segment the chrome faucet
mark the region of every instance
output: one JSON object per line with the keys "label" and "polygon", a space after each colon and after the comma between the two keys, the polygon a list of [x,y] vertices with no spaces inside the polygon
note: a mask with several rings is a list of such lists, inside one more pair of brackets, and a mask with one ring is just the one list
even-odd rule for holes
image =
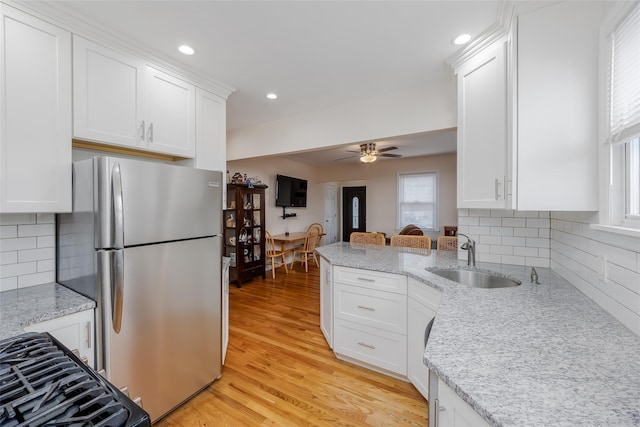
{"label": "chrome faucet", "polygon": [[457,233],[458,236],[462,236],[467,238],[467,242],[466,242],[461,245],[461,249],[468,250],[468,265],[475,267],[476,263],[476,258],[475,260],[476,252],[475,253],[476,245],[476,241],[472,239],[466,235],[461,233]]}

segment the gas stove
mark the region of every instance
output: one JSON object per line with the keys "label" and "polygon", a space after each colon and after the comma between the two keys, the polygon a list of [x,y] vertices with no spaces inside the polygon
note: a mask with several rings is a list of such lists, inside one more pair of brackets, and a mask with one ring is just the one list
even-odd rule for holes
{"label": "gas stove", "polygon": [[146,412],[80,360],[70,351],[48,333],[29,333],[0,341],[0,427],[10,426],[47,427],[62,426],[85,427],[92,426],[113,427],[136,426],[151,426],[150,419]]}

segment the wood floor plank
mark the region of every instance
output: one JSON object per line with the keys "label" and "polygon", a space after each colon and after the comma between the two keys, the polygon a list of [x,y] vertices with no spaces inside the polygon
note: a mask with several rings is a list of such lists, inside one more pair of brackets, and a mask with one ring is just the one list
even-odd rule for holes
{"label": "wood floor plank", "polygon": [[239,288],[230,287],[230,314],[229,347],[221,378],[157,423],[157,427],[194,426],[208,427],[242,426],[427,426],[427,403],[411,384],[357,366],[337,359],[327,344],[319,327],[319,269],[313,265],[306,274],[303,266],[297,265],[288,275],[278,268],[275,279],[255,279]]}

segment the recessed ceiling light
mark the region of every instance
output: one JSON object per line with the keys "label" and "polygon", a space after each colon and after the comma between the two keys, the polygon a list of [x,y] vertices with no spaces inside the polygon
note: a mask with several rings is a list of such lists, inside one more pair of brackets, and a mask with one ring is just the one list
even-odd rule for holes
{"label": "recessed ceiling light", "polygon": [[277,94],[273,93],[268,93],[266,96],[267,99],[272,100],[276,100],[278,98]]}
{"label": "recessed ceiling light", "polygon": [[471,39],[471,35],[467,34],[461,34],[454,39],[453,42],[456,45],[462,45],[468,43]]}
{"label": "recessed ceiling light", "polygon": [[193,55],[195,52],[193,48],[187,45],[180,45],[178,49],[180,52],[186,55]]}

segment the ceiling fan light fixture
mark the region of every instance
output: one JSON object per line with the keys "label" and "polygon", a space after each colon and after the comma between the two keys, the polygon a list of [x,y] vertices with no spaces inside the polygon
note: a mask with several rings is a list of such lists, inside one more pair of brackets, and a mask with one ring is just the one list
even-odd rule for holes
{"label": "ceiling fan light fixture", "polygon": [[377,158],[378,157],[371,153],[368,153],[360,157],[360,161],[363,163],[370,163],[374,162]]}

